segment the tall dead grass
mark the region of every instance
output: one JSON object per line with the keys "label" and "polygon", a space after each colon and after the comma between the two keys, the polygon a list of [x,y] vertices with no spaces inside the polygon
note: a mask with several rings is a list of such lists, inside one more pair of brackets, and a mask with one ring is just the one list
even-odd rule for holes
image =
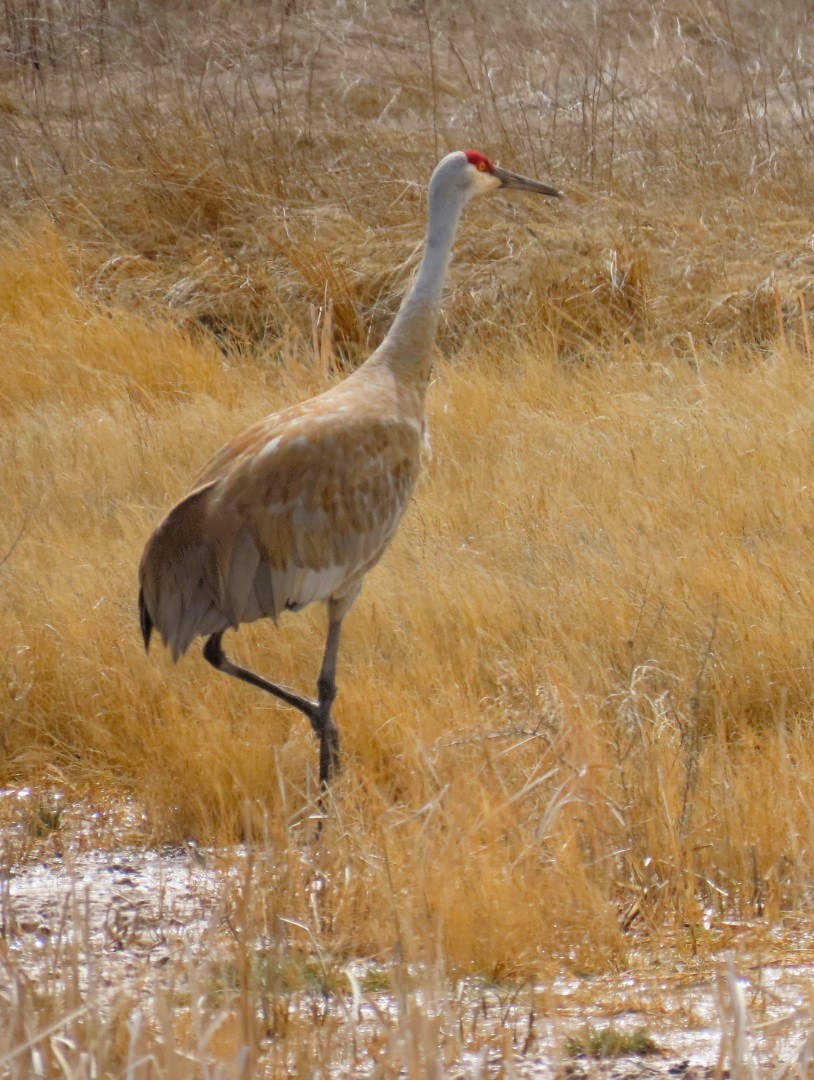
{"label": "tall dead grass", "polygon": [[[1,782],[99,803],[125,798],[141,810],[130,831],[142,840],[224,844],[273,838],[279,864],[247,907],[242,964],[265,923],[264,905],[311,928],[323,957],[399,957],[438,970],[523,979],[566,967],[602,971],[630,962],[644,935],[657,943],[690,926],[696,952],[715,918],[810,916],[812,748],[812,396],[808,17],[802,6],[785,5],[768,28],[749,7],[711,3],[682,8],[504,5],[498,22],[479,5],[398,12],[331,5],[160,6],[141,24],[125,22],[106,5],[7,5],[0,61],[0,188],[5,205],[0,272],[0,469],[6,509],[0,524]],[[179,666],[141,651],[134,615],[134,571],[145,536],[214,448],[256,416],[314,392],[364,357],[385,331],[418,256],[427,175],[442,150],[467,143],[563,184],[571,198],[556,211],[519,201],[472,208],[458,242],[430,407],[434,453],[402,530],[347,623],[337,713],[348,757],[317,860],[325,895],[316,911],[308,845],[315,753],[306,724],[188,656]],[[234,648],[258,669],[303,689],[313,683],[323,630],[320,612],[242,631]],[[38,844],[11,831],[5,861],[25,858]],[[96,48],[83,50],[71,34],[82,16]],[[17,804],[7,799],[0,812],[13,825]]]}

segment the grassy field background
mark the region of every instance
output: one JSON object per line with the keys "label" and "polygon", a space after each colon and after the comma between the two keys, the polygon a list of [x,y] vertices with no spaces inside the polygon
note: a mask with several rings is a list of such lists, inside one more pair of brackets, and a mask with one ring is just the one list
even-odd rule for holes
{"label": "grassy field background", "polygon": [[[808,5],[697,0],[674,3],[323,3],[319,1],[112,5],[103,0],[8,0],[0,16],[0,523],[0,844],[7,869],[61,851],[149,842],[218,847],[228,895],[250,840],[275,853],[271,864],[250,862],[231,945],[241,978],[215,1005],[240,1033],[214,1061],[245,1074],[335,1066],[337,1042],[291,1024],[270,1034],[256,1018],[259,940],[324,965],[399,960],[454,977],[541,982],[563,972],[607,973],[669,954],[672,962],[710,963],[728,938],[721,925],[754,922],[767,959],[783,926],[811,927],[813,739],[814,415],[812,166],[814,58]],[[346,624],[336,711],[347,759],[317,851],[311,841],[316,749],[302,718],[211,670],[196,651],[175,667],[159,649],[144,657],[135,615],[136,566],[147,535],[212,452],[251,420],[322,389],[363,360],[384,334],[420,256],[429,173],[443,152],[476,147],[510,168],[558,184],[568,197],[556,206],[520,196],[471,206],[456,245],[429,404],[433,452],[402,528]],[[93,1002],[57,982],[33,992],[11,920],[3,947],[17,994],[1,1039],[42,1055],[47,1075],[75,1075],[35,1033]],[[282,682],[309,690],[320,662],[324,613],[310,611],[232,638],[235,656]],[[122,1075],[134,1029],[124,1004],[71,1036],[103,1073]],[[430,1029],[394,1024],[407,1041],[384,1043],[378,1064],[420,1075],[438,1042]],[[176,1021],[177,1057],[159,1055],[134,1075],[182,1075],[201,1033]],[[138,1037],[166,1047],[167,1013],[159,1010]],[[199,968],[181,955],[165,1007]],[[270,992],[283,996],[301,988],[280,976]]]}

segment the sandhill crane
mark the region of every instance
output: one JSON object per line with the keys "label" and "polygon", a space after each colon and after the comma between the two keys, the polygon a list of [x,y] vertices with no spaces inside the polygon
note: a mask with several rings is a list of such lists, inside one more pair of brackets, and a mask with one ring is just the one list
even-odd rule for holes
{"label": "sandhill crane", "polygon": [[[477,151],[455,151],[440,160],[429,184],[429,221],[421,267],[385,339],[361,367],[322,394],[261,419],[219,450],[200,473],[188,494],[168,513],[147,542],[140,564],[139,619],[146,649],[155,626],[177,661],[199,635],[207,637],[202,654],[217,669],[267,691],[305,714],[319,739],[319,779],[322,792],[339,766],[339,735],[330,711],[336,695],[335,671],[342,621],[359,593],[365,575],[380,560],[407,507],[418,474],[425,435],[425,402],[443,285],[461,211],[471,197],[510,188],[559,197],[556,189],[497,167]],[[232,662],[223,651],[224,631],[267,616],[276,622],[284,611],[297,611],[318,600],[327,604],[328,626],[315,703]]]}

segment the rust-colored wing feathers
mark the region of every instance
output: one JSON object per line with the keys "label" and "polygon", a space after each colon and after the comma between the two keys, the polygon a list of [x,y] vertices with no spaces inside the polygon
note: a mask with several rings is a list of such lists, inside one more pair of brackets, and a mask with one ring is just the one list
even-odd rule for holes
{"label": "rust-colored wing feathers", "polygon": [[317,399],[271,416],[249,428],[216,454],[200,475],[192,492],[172,510],[148,543],[141,563],[142,606],[177,658],[198,636],[266,616],[276,619],[285,609],[296,609],[319,600],[352,603],[363,578],[385,550],[408,503],[418,473],[421,449],[421,426],[413,417],[371,415],[367,408]]}
{"label": "rust-colored wing feathers", "polygon": [[268,440],[259,451],[245,455],[218,486],[214,499],[233,502],[243,520],[249,523],[264,559],[275,569],[291,562],[316,570],[368,557],[400,517],[415,481],[420,450],[420,435],[412,426],[397,420],[328,421],[323,417],[316,429],[306,426]]}

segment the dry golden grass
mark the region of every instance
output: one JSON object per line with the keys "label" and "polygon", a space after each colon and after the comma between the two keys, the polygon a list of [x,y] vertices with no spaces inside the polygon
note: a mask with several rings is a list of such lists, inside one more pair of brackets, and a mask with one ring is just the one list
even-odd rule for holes
{"label": "dry golden grass", "polygon": [[[0,527],[0,785],[68,800],[57,826],[31,827],[30,801],[0,800],[5,868],[53,849],[183,841],[218,847],[227,883],[237,840],[274,852],[248,869],[229,940],[213,916],[211,956],[244,971],[233,994],[204,1016],[194,1011],[221,976],[186,956],[149,1008],[144,1047],[131,1026],[137,982],[75,1037],[105,1075],[121,1075],[135,1048],[153,1058],[131,1075],[197,1075],[184,1054],[225,1062],[250,1054],[244,1076],[342,1072],[355,1033],[323,1025],[315,1035],[291,1004],[302,985],[256,976],[268,934],[279,966],[302,955],[334,972],[361,958],[419,964],[450,1021],[449,979],[460,974],[548,985],[558,972],[608,972],[659,954],[704,966],[722,947],[711,923],[761,918],[767,958],[775,926],[810,926],[814,787],[814,544],[810,513],[814,455],[810,188],[812,62],[804,4],[787,4],[769,26],[748,4],[625,5],[612,11],[573,4],[405,8],[324,4],[156,5],[148,16],[80,0],[69,6],[10,2],[0,16],[0,225],[0,484],[6,503]],[[316,391],[360,361],[382,337],[418,258],[427,176],[441,151],[472,144],[521,170],[560,183],[570,198],[554,209],[520,199],[471,209],[458,240],[430,402],[433,455],[393,548],[372,575],[346,627],[337,711],[347,758],[318,850],[310,842],[316,753],[300,718],[213,672],[196,652],[175,667],[157,650],[145,659],[135,620],[135,570],[146,535],[214,449],[252,419]],[[36,1034],[93,1002],[78,983],[37,988],[14,946],[11,920],[0,957],[14,977],[8,1024],[0,1017],[0,1061],[25,1074],[35,1050],[48,1058],[39,1075],[81,1075]],[[321,611],[241,631],[234,652],[280,681],[306,689],[314,680],[323,635]],[[395,963],[390,974],[397,1015],[372,1058],[416,1076],[450,1065],[474,1037],[444,1044]],[[222,1050],[200,1032],[217,1017]]]}

